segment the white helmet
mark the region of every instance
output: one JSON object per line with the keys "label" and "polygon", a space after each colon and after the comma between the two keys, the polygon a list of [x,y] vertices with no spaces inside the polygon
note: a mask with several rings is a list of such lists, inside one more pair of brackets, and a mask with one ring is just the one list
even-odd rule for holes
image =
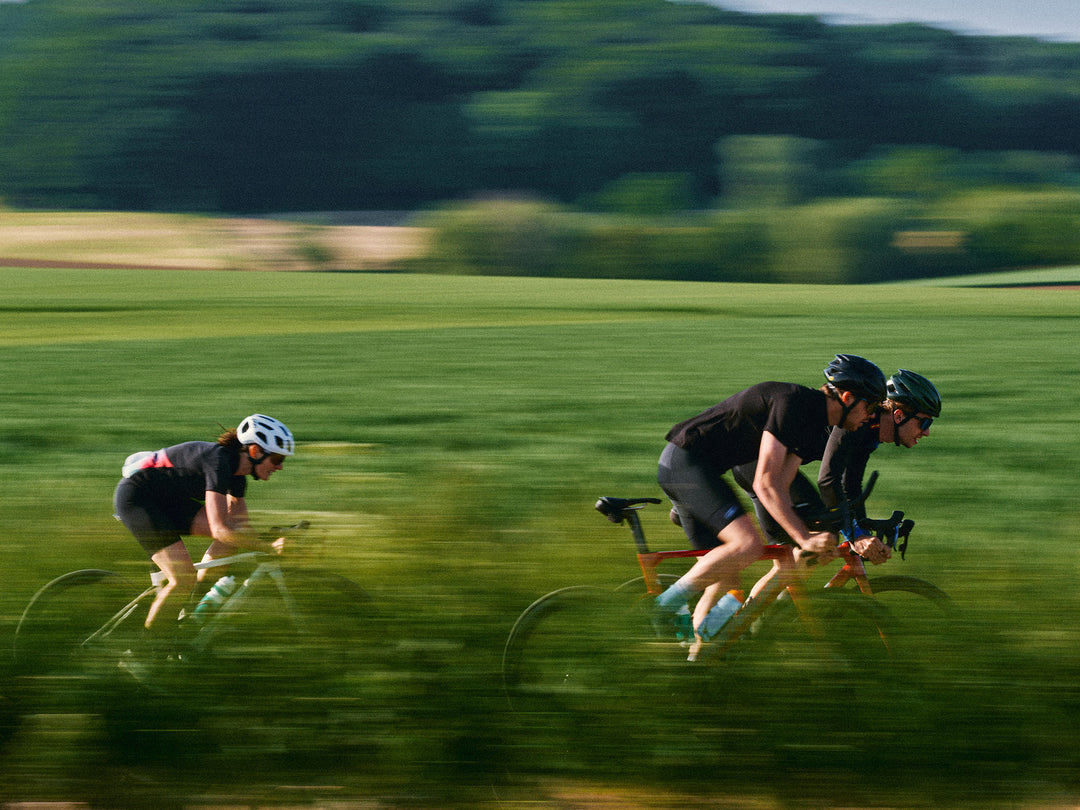
{"label": "white helmet", "polygon": [[237,430],[238,439],[244,445],[256,444],[267,453],[277,453],[287,457],[294,454],[294,441],[291,431],[281,422],[271,417],[261,414],[253,414],[242,421]]}

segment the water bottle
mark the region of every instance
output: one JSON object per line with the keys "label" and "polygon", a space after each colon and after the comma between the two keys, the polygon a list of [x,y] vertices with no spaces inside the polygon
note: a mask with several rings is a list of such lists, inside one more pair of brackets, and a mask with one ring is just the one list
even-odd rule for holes
{"label": "water bottle", "polygon": [[706,641],[714,637],[733,614],[743,605],[743,592],[736,590],[730,590],[712,607],[702,622],[696,629],[698,634]]}
{"label": "water bottle", "polygon": [[693,641],[692,616],[688,605],[683,605],[676,613],[674,619],[676,640],[686,642]]}
{"label": "water bottle", "polygon": [[213,586],[200,601],[194,610],[194,618],[199,622],[205,621],[209,615],[218,609],[224,602],[237,588],[237,582],[233,576],[225,576],[216,581]]}

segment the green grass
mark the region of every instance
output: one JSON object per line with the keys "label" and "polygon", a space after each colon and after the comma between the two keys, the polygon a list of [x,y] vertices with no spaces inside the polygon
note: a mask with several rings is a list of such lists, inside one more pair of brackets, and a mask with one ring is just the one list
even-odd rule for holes
{"label": "green grass", "polygon": [[1013,287],[1062,285],[1073,286],[1080,284],[1080,267],[1070,266],[975,274],[917,281],[897,282],[901,286],[925,286],[974,287]]}
{"label": "green grass", "polygon": [[[1077,573],[1080,568],[1074,404],[1080,392],[1080,292],[914,286],[813,287],[340,274],[91,271],[0,269],[0,466],[6,509],[0,552],[0,645],[6,647],[19,612],[38,584],[72,567],[105,567],[140,575],[145,566],[136,545],[111,517],[111,493],[127,453],[214,435],[255,410],[286,420],[299,439],[298,453],[270,483],[254,485],[248,500],[259,523],[308,516],[317,525],[313,540],[294,553],[308,561],[333,564],[366,586],[388,613],[388,639],[407,642],[372,663],[384,676],[351,730],[367,764],[293,762],[287,777],[267,752],[243,761],[246,786],[343,783],[358,795],[490,796],[493,783],[507,794],[543,774],[633,783],[648,776],[678,786],[692,776],[703,795],[734,790],[785,806],[860,805],[1010,807],[1079,796]],[[798,683],[758,683],[746,698],[695,704],[678,680],[663,705],[601,718],[575,742],[538,718],[525,734],[503,708],[497,678],[501,646],[516,615],[538,595],[562,585],[616,583],[636,575],[628,536],[591,510],[598,495],[657,495],[654,466],[669,426],[754,382],[774,378],[818,386],[825,363],[841,350],[871,357],[888,373],[901,366],[928,375],[944,393],[944,414],[917,450],[882,447],[872,462],[882,473],[871,511],[906,510],[917,523],[907,560],[888,563],[889,572],[930,578],[960,600],[964,618],[934,640],[935,665],[881,684],[880,700],[857,708],[858,728],[836,722],[835,693],[803,693]],[[0,755],[0,794],[26,800],[85,800],[113,751],[92,703],[49,716],[84,719],[65,732],[73,747],[47,746],[29,729]],[[683,545],[662,508],[646,514],[646,529],[658,545]],[[158,780],[144,790],[206,798],[143,764]],[[184,762],[192,768],[216,767],[189,750]],[[165,745],[160,762],[180,755]]]}

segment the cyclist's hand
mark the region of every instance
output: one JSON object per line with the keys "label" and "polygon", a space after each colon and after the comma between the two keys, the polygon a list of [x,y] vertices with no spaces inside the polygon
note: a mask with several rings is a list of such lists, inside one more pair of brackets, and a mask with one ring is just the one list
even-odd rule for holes
{"label": "cyclist's hand", "polygon": [[[799,544],[800,548],[804,551],[814,553],[826,558],[831,558],[826,556],[835,551],[838,544],[838,538],[836,534],[829,532],[817,532],[809,535],[807,539]],[[831,556],[835,556],[834,552]]]}
{"label": "cyclist's hand", "polygon": [[284,549],[285,543],[285,537],[279,537],[271,543],[271,547],[276,554],[282,554]]}
{"label": "cyclist's hand", "polygon": [[869,535],[858,538],[851,543],[851,548],[861,557],[875,565],[882,564],[891,558],[892,554],[891,550],[875,536]]}

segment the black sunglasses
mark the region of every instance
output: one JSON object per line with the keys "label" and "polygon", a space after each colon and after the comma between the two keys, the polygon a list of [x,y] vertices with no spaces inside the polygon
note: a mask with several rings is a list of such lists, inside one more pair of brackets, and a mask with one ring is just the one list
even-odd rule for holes
{"label": "black sunglasses", "polygon": [[913,414],[905,417],[897,426],[898,428],[907,422],[912,420],[916,420],[919,427],[922,432],[925,432],[929,430],[934,421],[934,417],[919,417]]}

